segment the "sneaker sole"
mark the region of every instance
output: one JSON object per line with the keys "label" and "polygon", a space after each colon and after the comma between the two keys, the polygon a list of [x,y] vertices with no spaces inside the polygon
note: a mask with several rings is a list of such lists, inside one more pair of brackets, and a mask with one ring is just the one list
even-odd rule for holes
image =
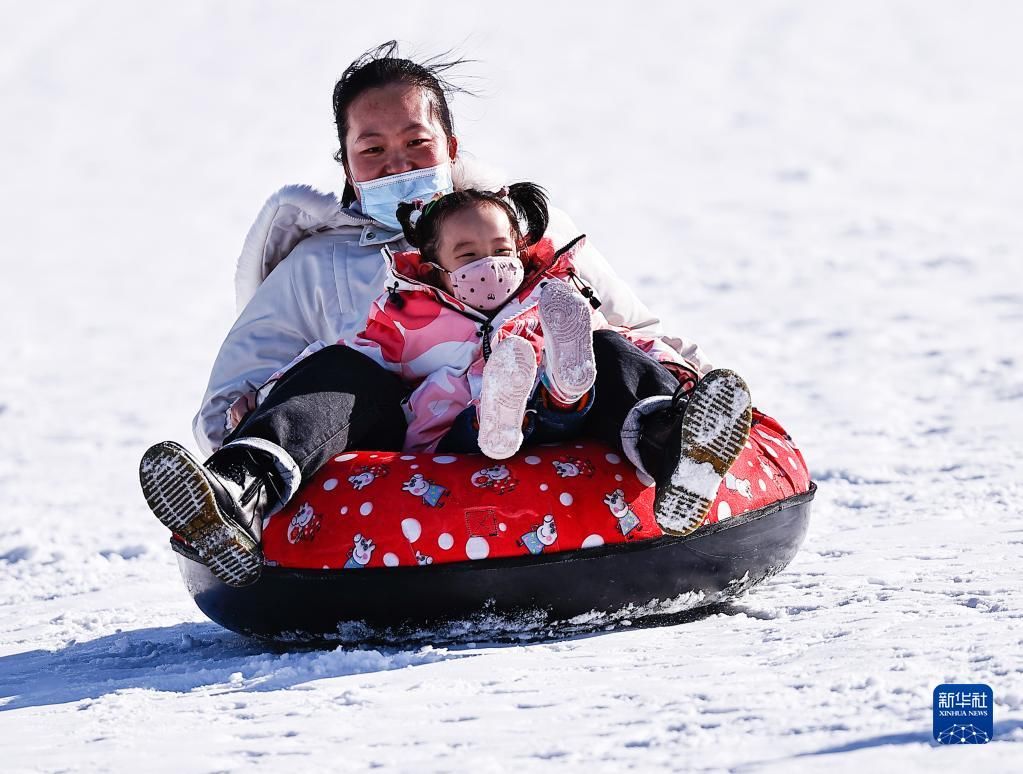
{"label": "sneaker sole", "polygon": [[522,424],[526,405],[534,386],[536,375],[536,361],[533,347],[523,337],[509,336],[494,348],[484,368],[480,399],[478,443],[482,452],[491,459],[506,459],[516,453],[523,443]]}
{"label": "sneaker sole", "polygon": [[740,376],[728,370],[716,370],[704,377],[693,391],[683,417],[680,456],[669,481],[659,488],[654,507],[657,522],[666,534],[685,535],[702,525],[714,501],[723,478],[739,456],[749,437],[752,415],[752,404],[748,387]]}
{"label": "sneaker sole", "polygon": [[596,373],[594,358],[590,308],[586,300],[565,283],[552,281],[543,288],[539,305],[539,315],[544,337],[544,349],[546,357],[545,372],[560,395],[554,396],[560,398],[577,399],[586,393],[594,384]]}
{"label": "sneaker sole", "polygon": [[226,520],[217,503],[214,493],[202,471],[202,467],[186,449],[173,442],[163,442],[148,449],[142,458],[139,471],[141,486],[148,505],[156,517],[174,533],[178,535],[199,554],[203,561],[219,579],[232,586],[245,586],[255,582],[262,572],[263,560],[261,549],[247,534]]}

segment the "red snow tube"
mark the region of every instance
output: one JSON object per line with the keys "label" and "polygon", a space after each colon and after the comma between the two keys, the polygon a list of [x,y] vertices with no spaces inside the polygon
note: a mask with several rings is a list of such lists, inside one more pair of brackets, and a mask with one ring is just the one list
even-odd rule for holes
{"label": "red snow tube", "polygon": [[[340,455],[323,467],[284,511],[274,516],[263,533],[263,550],[268,563],[275,566],[306,569],[356,569],[425,565],[546,554],[663,537],[653,515],[654,483],[620,455],[593,441],[531,447],[501,464],[480,455],[405,454],[388,452],[353,452]],[[808,490],[809,477],[803,457],[774,420],[756,413],[750,440],[721,486],[706,523],[713,524]]]}
{"label": "red snow tube", "polygon": [[[747,588],[789,563],[805,534],[813,488],[803,456],[776,420],[754,410],[750,440],[720,486],[717,498],[704,522],[692,524],[686,536],[665,536],[652,514],[653,482],[619,454],[592,440],[530,447],[500,464],[479,455],[363,451],[341,454],[324,466],[264,528],[263,547],[267,567],[259,583],[239,590],[222,585],[179,544],[183,573],[196,601],[211,618],[235,630],[262,636],[279,636],[282,632],[327,634],[348,619],[390,626],[426,625],[483,608],[511,613],[532,606],[563,616],[625,604],[641,605],[674,592],[703,594],[704,605],[728,596],[712,592]],[[574,580],[589,559],[602,559],[601,577],[608,578],[606,559],[627,553],[644,560],[622,586],[628,593],[589,593]],[[715,533],[713,555],[732,557],[702,568],[693,555],[708,557],[709,537]],[[577,587],[562,605],[552,585]],[[648,569],[654,586],[629,586]],[[267,602],[278,593],[291,613]],[[437,585],[432,597],[415,600],[416,593]],[[533,580],[547,591],[526,590]],[[451,610],[435,594],[449,595]],[[779,512],[789,520],[781,533]],[[756,522],[756,539],[746,526]],[[701,572],[714,582],[698,582]]]}

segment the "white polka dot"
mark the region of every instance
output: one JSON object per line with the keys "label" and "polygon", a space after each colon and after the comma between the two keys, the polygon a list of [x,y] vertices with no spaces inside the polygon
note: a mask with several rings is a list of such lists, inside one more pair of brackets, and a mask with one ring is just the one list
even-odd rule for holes
{"label": "white polka dot", "polygon": [[440,455],[432,458],[434,463],[441,464],[449,464],[453,463],[457,461],[457,457],[448,455]]}
{"label": "white polka dot", "polygon": [[743,445],[748,449],[753,449],[753,446],[748,441]]}
{"label": "white polka dot", "polygon": [[329,570],[330,569],[329,565],[323,565],[322,569],[327,570]]}
{"label": "white polka dot", "polygon": [[406,461],[410,461],[416,459],[415,455],[401,455],[400,460]]}
{"label": "white polka dot", "polygon": [[582,449],[585,447],[582,445],[578,444],[574,446],[577,449]]}
{"label": "white polka dot", "polygon": [[388,552],[383,555],[383,562],[385,566],[391,567],[398,566],[400,562],[398,557],[394,553]]}
{"label": "white polka dot", "polygon": [[774,448],[769,446],[765,446],[765,451],[771,456],[775,458],[779,457],[778,456],[778,454],[774,449]]}
{"label": "white polka dot", "polygon": [[549,487],[546,483],[543,483],[539,485],[539,489],[542,491],[546,491],[550,488]]}
{"label": "white polka dot", "polygon": [[531,455],[524,458],[524,463],[531,465],[537,465],[541,463],[541,458],[535,455]]}
{"label": "white polka dot", "polygon": [[335,457],[335,461],[340,462],[345,462],[356,458],[359,455],[356,453],[346,453]]}
{"label": "white polka dot", "polygon": [[405,537],[410,543],[414,543],[421,535],[422,531],[420,522],[413,518],[407,518],[402,520],[401,525],[402,532]]}
{"label": "white polka dot", "polygon": [[766,492],[767,490],[767,486],[765,482],[761,479],[757,481],[761,490],[761,491]]}
{"label": "white polka dot", "polygon": [[373,508],[373,504],[370,502],[364,502],[360,507],[360,512],[363,516],[367,516],[372,512]]}
{"label": "white polka dot", "polygon": [[723,520],[730,518],[732,515],[731,509],[728,503],[723,501],[719,503],[717,510],[718,521]]}
{"label": "white polka dot", "polygon": [[614,477],[617,482],[619,482],[623,481],[623,476],[620,474],[616,474]]}
{"label": "white polka dot", "polygon": [[438,538],[438,546],[443,550],[447,550],[451,549],[454,543],[454,539],[452,535],[448,533],[442,533]]}
{"label": "white polka dot", "polygon": [[637,469],[635,472],[637,478],[643,485],[648,487],[654,485],[655,482],[653,478],[648,475]]}
{"label": "white polka dot", "polygon": [[330,478],[324,482],[322,486],[325,491],[331,491],[337,487],[339,482],[337,478]]}
{"label": "white polka dot", "polygon": [[754,464],[752,460],[749,460],[748,463],[749,467],[754,467]]}
{"label": "white polka dot", "polygon": [[795,459],[789,456],[788,461],[793,470],[796,470],[798,467]]}
{"label": "white polka dot", "polygon": [[467,557],[472,560],[477,560],[486,558],[489,554],[489,545],[485,538],[476,536],[469,539],[466,544],[465,549]]}
{"label": "white polka dot", "polygon": [[347,514],[349,510],[347,506],[344,506],[340,508],[340,514],[343,515]]}
{"label": "white polka dot", "polygon": [[499,526],[499,530],[503,532],[507,530],[507,525],[504,523],[499,523],[498,528]]}
{"label": "white polka dot", "polygon": [[411,466],[410,464],[410,469],[414,470],[419,468],[420,467],[419,464],[412,464]]}
{"label": "white polka dot", "polygon": [[370,458],[376,458],[379,456],[376,454],[369,454]]}
{"label": "white polka dot", "polygon": [[595,534],[591,534],[584,539],[581,545],[581,548],[590,548],[600,546],[604,544],[603,538],[599,535]]}
{"label": "white polka dot", "polygon": [[560,493],[559,500],[563,506],[570,506],[573,504],[574,500],[573,496],[569,493]]}
{"label": "white polka dot", "polygon": [[621,458],[619,455],[612,453],[606,453],[605,458],[609,463],[614,464],[618,464],[621,462]]}

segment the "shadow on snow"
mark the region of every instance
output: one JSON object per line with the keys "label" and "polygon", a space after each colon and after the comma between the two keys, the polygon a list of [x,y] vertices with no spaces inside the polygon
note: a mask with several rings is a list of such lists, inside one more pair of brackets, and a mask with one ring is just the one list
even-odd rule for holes
{"label": "shadow on snow", "polygon": [[286,650],[267,643],[250,640],[207,623],[187,623],[121,632],[85,642],[73,642],[55,651],[35,650],[0,658],[0,711],[94,699],[119,691],[134,689],[184,693],[202,687],[221,692],[278,690],[318,679],[382,671],[470,656],[472,652],[449,652],[426,647],[415,650],[318,650],[291,646]]}
{"label": "shadow on snow", "polygon": [[[930,729],[926,731],[882,735],[851,741],[844,744],[828,747],[794,756],[798,758],[858,751],[864,749],[892,745],[917,744],[923,743],[936,747],[945,747],[936,742]],[[1007,720],[994,723],[994,735],[991,743],[997,743],[999,739],[1014,731],[1023,727],[1023,720]]]}
{"label": "shadow on snow", "polygon": [[525,632],[473,631],[472,636],[448,637],[422,632],[403,643],[369,639],[354,647],[329,641],[315,644],[273,643],[245,638],[211,623],[188,623],[120,632],[84,642],[74,641],[56,651],[36,650],[0,657],[0,711],[97,699],[112,693],[133,689],[184,693],[204,687],[215,694],[286,689],[314,680],[386,671],[482,655],[477,646],[502,647],[585,638],[628,629],[676,625],[719,613],[736,613],[729,605],[716,605],[675,614],[650,616],[637,621],[621,621],[609,626],[606,619],[594,621],[594,625]]}

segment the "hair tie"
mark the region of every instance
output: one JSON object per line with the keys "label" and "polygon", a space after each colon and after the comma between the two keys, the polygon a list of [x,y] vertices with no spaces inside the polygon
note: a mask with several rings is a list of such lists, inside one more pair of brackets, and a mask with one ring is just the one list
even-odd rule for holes
{"label": "hair tie", "polygon": [[433,207],[443,196],[442,194],[436,196],[424,205],[422,209],[422,214],[424,215],[428,214]]}
{"label": "hair tie", "polygon": [[423,216],[429,213],[434,204],[442,198],[444,194],[437,193],[432,197],[430,201],[424,203],[423,199],[416,199],[409,202],[413,208],[408,217],[408,223],[414,228]]}

